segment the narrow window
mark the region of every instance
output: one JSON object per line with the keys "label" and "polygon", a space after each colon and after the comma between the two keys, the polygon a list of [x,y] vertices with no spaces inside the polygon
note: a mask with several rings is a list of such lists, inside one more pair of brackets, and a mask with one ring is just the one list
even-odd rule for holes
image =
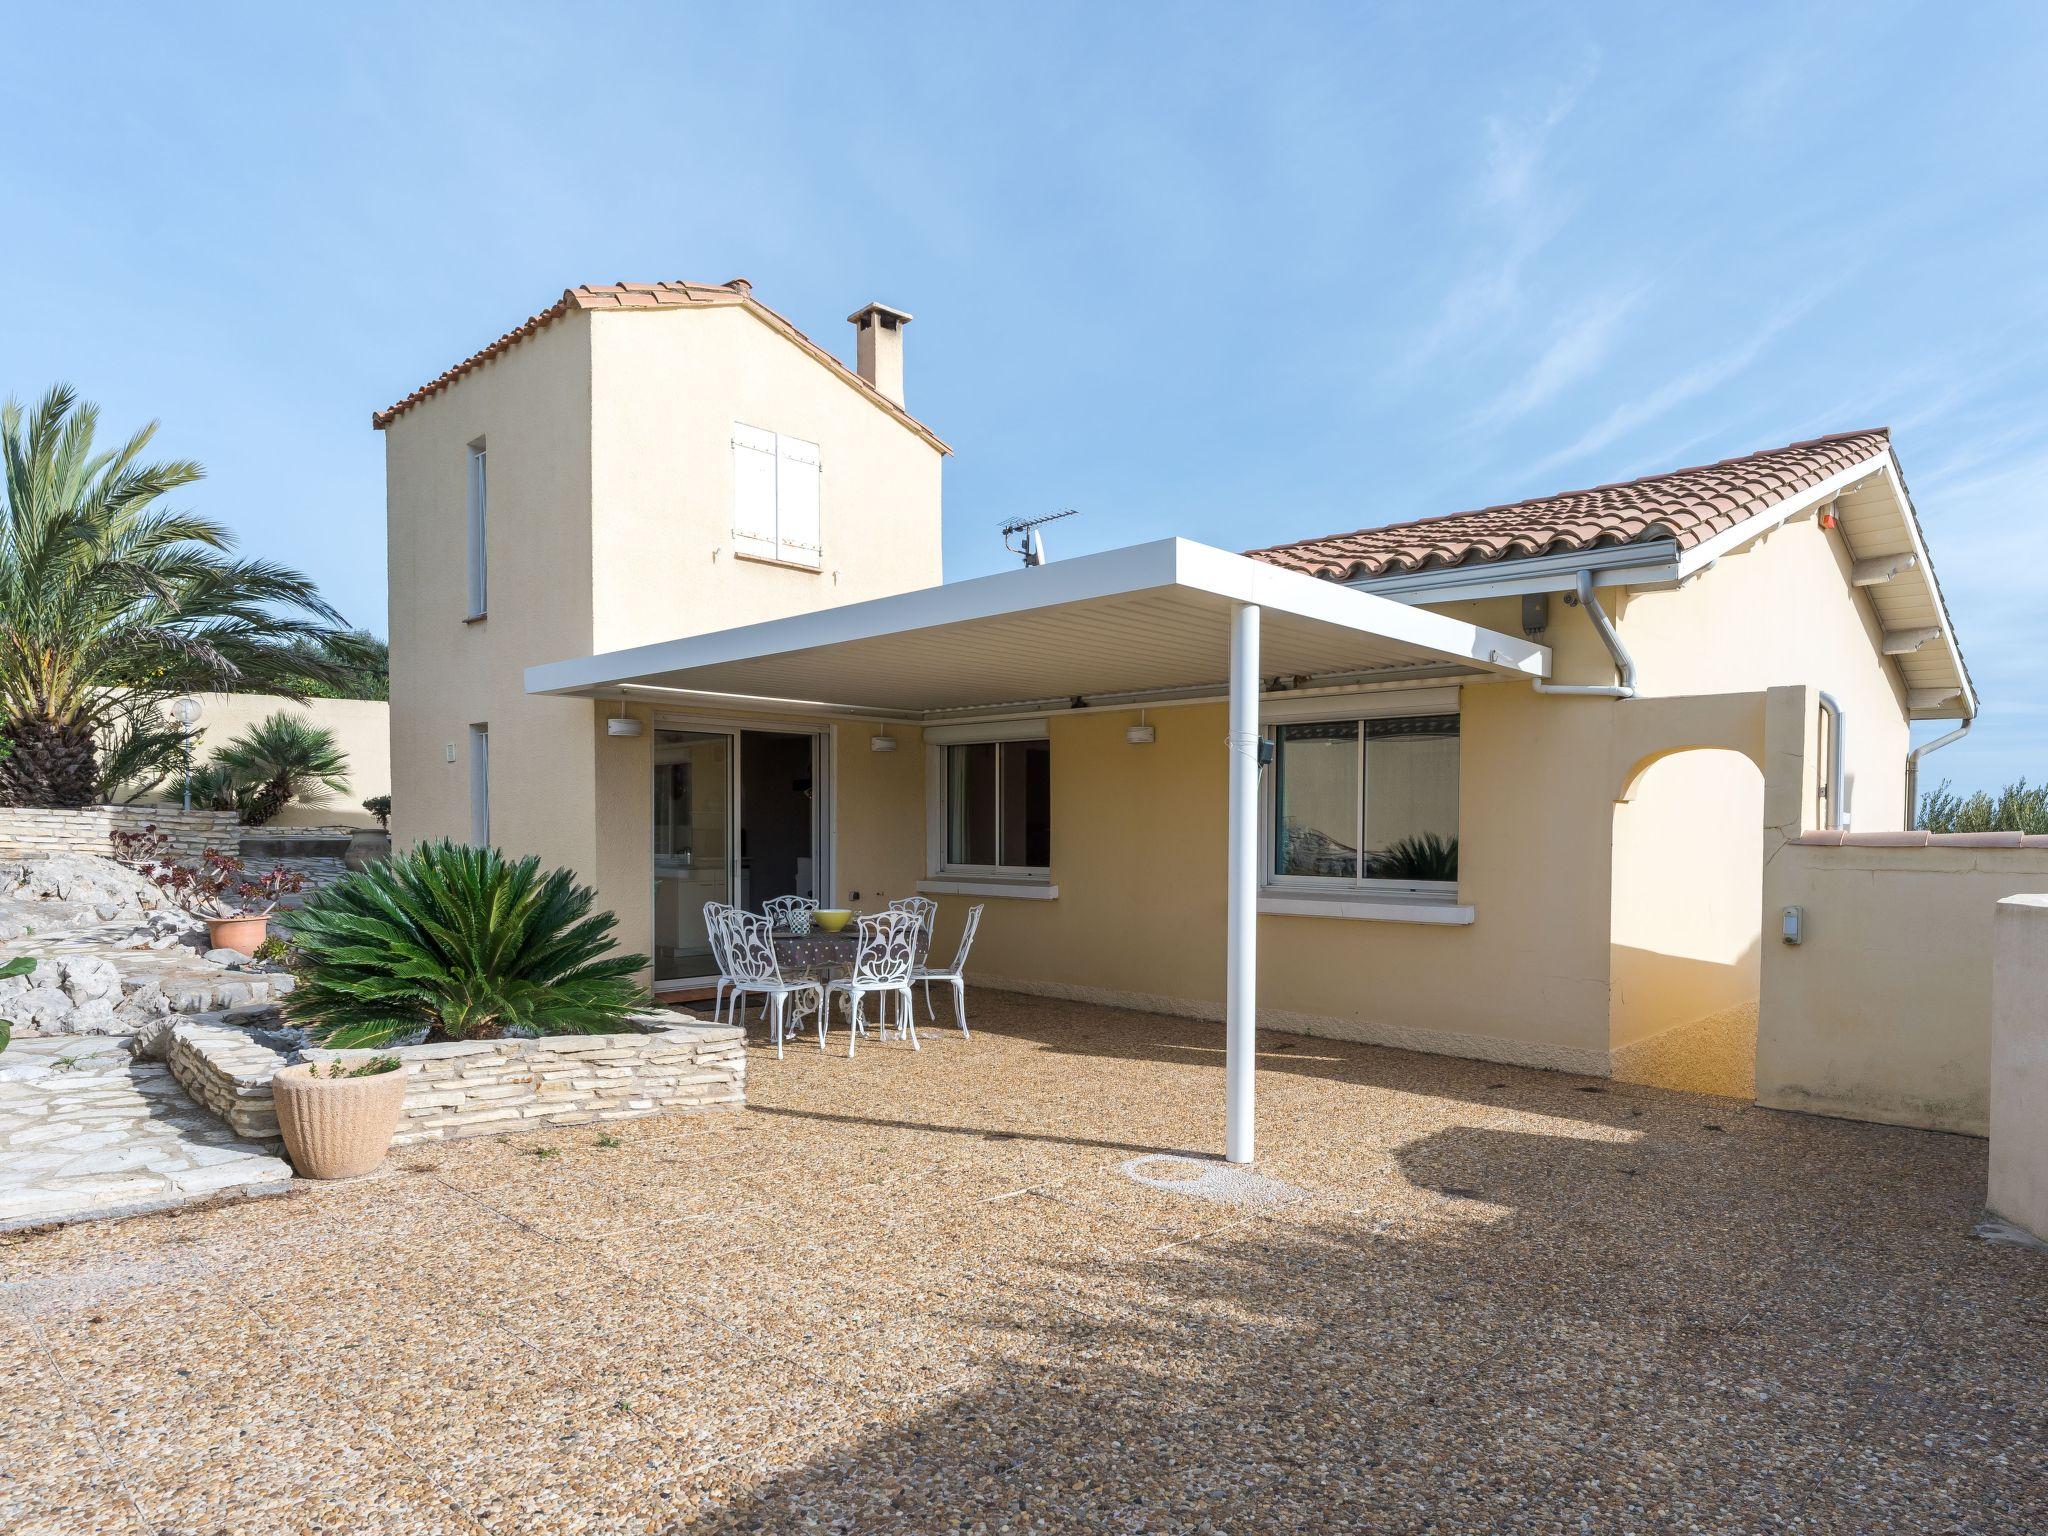
{"label": "narrow window", "polygon": [[488,524],[486,449],[485,441],[480,439],[469,445],[468,512],[467,525],[468,619],[479,619],[486,615],[488,606],[487,528]]}
{"label": "narrow window", "polygon": [[469,727],[470,747],[469,763],[471,810],[471,842],[479,846],[490,844],[489,785],[489,736],[487,723],[474,723]]}

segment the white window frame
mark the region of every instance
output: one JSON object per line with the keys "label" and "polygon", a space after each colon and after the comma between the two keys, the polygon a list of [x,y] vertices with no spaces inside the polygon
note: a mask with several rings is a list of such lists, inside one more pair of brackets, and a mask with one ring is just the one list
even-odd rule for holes
{"label": "white window frame", "polygon": [[480,722],[469,725],[469,761],[471,842],[478,847],[490,845],[489,770],[489,724]]}
{"label": "white window frame", "polygon": [[[735,420],[731,439],[735,465],[731,531],[737,558],[817,572],[823,570],[822,533],[822,450],[816,442]],[[773,459],[773,506],[769,512],[770,527],[765,533],[741,529],[739,511],[739,454],[766,453]],[[795,519],[795,500],[806,489],[798,483],[798,475],[808,475],[815,535],[807,538],[785,524]],[[748,442],[747,434],[764,441]]]}
{"label": "white window frame", "polygon": [[488,503],[487,440],[480,438],[468,444],[468,500],[466,524],[468,599],[467,621],[483,620],[488,614]]}
{"label": "white window frame", "polygon": [[[1275,896],[1319,897],[1330,901],[1354,901],[1362,897],[1414,902],[1455,903],[1459,881],[1407,881],[1354,877],[1279,874],[1276,870],[1278,800],[1282,756],[1278,741],[1278,726],[1359,722],[1357,778],[1357,850],[1364,854],[1366,721],[1461,715],[1455,689],[1411,692],[1360,696],[1346,699],[1278,701],[1279,707],[1262,709],[1262,734],[1273,750],[1271,770],[1261,775],[1261,889]],[[1462,780],[1462,721],[1460,717],[1460,774]],[[1463,847],[1460,829],[1461,871]]]}
{"label": "white window frame", "polygon": [[[1045,718],[972,725],[930,727],[925,731],[928,828],[927,874],[933,878],[964,877],[1042,885],[1050,883],[1051,866],[953,863],[949,861],[948,748],[955,746],[992,745],[1025,740],[1050,740]],[[995,796],[1000,822],[1002,755],[998,750]]]}

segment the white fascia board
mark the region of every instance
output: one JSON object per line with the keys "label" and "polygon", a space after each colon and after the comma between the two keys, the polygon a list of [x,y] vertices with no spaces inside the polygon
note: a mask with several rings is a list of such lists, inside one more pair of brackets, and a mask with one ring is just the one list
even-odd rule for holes
{"label": "white fascia board", "polygon": [[1552,658],[1548,646],[1418,609],[1397,601],[1265,562],[1184,540],[1174,540],[1181,557],[1179,583],[1266,608],[1458,656],[1480,670],[1498,674],[1549,677]]}
{"label": "white fascia board", "polygon": [[927,588],[598,655],[526,668],[525,687],[528,693],[568,693],[615,684],[619,680],[827,646],[1172,585],[1175,566],[1173,538]]}
{"label": "white fascia board", "polygon": [[569,694],[619,686],[634,679],[796,651],[826,647],[1041,609],[1180,586],[1456,656],[1479,670],[1507,675],[1549,676],[1550,648],[1187,540],[1172,538],[720,631],[526,668],[524,689],[531,694]]}
{"label": "white fascia board", "polygon": [[1851,466],[1684,551],[1678,559],[1680,580],[1686,579],[1796,517],[1823,504],[1882,471],[1889,460],[1889,451]]}
{"label": "white fascia board", "polygon": [[1574,590],[1578,571],[1592,569],[1596,586],[1646,587],[1672,585],[1679,580],[1679,554],[1675,540],[1657,540],[1636,544],[1357,579],[1344,586],[1411,604],[1439,603]]}
{"label": "white fascia board", "polygon": [[1930,604],[1934,608],[1942,643],[1949,653],[1960,687],[1960,715],[1953,706],[1938,713],[1914,714],[1912,718],[1974,718],[1979,712],[1978,699],[1961,656],[1948,611],[1923,540],[1916,513],[1891,450],[1888,446],[1882,458],[1882,470],[1900,513],[1917,569],[1925,583]]}
{"label": "white fascia board", "polygon": [[1961,658],[1950,618],[1936,581],[1912,505],[1890,446],[1882,452],[1847,469],[1682,553],[1678,565],[1683,580],[1804,512],[1821,505],[1875,475],[1883,475],[1900,516],[1917,568],[1926,581],[1930,601],[1936,612],[1940,639],[1949,654],[1961,685],[1962,707],[1937,713],[1908,712],[1911,719],[1972,718],[1978,713],[1978,701]]}

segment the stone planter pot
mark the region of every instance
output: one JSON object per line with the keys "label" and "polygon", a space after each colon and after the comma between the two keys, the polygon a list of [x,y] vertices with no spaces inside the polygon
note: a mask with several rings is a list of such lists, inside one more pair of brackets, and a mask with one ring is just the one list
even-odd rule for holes
{"label": "stone planter pot", "polygon": [[404,1068],[362,1077],[313,1077],[310,1064],[281,1067],[271,1080],[277,1122],[292,1164],[302,1176],[322,1180],[346,1179],[370,1173],[381,1163],[395,1133],[403,1106],[407,1076]]}
{"label": "stone planter pot", "polygon": [[266,939],[268,914],[259,916],[205,917],[209,933],[209,947],[231,949],[250,956]]}
{"label": "stone planter pot", "polygon": [[392,840],[388,831],[365,829],[352,833],[344,856],[345,866],[351,870],[361,870],[369,865],[389,858],[392,851]]}

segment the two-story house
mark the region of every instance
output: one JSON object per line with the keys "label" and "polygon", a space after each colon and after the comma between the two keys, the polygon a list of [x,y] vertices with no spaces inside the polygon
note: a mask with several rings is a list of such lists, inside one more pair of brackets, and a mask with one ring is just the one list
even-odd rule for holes
{"label": "two-story house", "polygon": [[939,584],[942,441],[903,407],[903,337],[909,314],[873,303],[854,314],[857,366],[849,368],[734,281],[723,285],[667,283],[581,286],[374,418],[387,450],[394,830],[400,845],[435,836],[491,842],[577,870],[620,917],[624,941],[657,956],[657,979],[694,976],[709,967],[700,911],[706,898],[823,895],[830,853],[831,733],[749,714],[744,724],[698,713],[687,731],[661,728],[641,710],[528,694],[524,669],[565,656],[615,650]]}

